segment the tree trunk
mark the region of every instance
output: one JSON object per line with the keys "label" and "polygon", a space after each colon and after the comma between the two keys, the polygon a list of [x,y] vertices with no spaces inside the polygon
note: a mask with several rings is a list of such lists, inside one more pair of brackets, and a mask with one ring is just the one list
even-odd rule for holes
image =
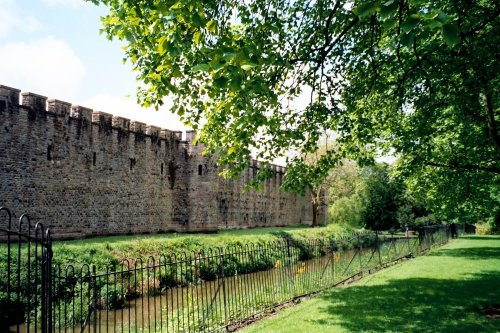
{"label": "tree trunk", "polygon": [[500,153],[500,139],[498,135],[498,130],[494,112],[493,99],[491,95],[491,94],[486,93],[485,95],[486,109],[487,113],[488,133],[490,138],[497,153]]}
{"label": "tree trunk", "polygon": [[319,224],[317,217],[318,209],[318,205],[317,203],[313,201],[312,204],[312,211],[313,215],[312,220],[312,227],[316,227],[320,225]]}

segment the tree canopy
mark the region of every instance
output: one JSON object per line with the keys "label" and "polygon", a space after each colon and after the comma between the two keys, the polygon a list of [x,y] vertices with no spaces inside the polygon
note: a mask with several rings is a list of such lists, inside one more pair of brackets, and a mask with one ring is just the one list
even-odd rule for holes
{"label": "tree canopy", "polygon": [[[500,178],[499,89],[500,7],[497,1],[479,0],[359,0],[355,1],[305,0],[89,0],[109,6],[110,14],[102,19],[107,37],[124,39],[126,59],[131,61],[138,74],[138,100],[144,105],[160,106],[167,97],[175,101],[172,110],[199,132],[198,139],[206,144],[208,153],[217,153],[226,176],[235,176],[248,166],[250,154],[255,151],[259,160],[269,161],[290,151],[299,152],[288,164],[298,184],[307,184],[302,178],[311,176],[316,182],[342,159],[351,158],[366,164],[377,154],[390,153],[398,157],[399,171],[418,195],[425,197],[435,211],[451,219],[465,215],[476,218],[491,214],[499,206]],[[323,154],[314,166],[305,163],[303,157],[317,150],[320,139],[326,133],[335,133],[338,148]]]}

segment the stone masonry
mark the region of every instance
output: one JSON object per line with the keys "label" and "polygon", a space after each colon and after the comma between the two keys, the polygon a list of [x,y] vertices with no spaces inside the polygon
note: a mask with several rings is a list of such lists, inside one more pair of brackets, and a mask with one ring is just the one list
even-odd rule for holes
{"label": "stone masonry", "polygon": [[285,167],[273,166],[273,176],[261,191],[243,190],[243,186],[257,171],[260,165],[257,161],[237,180],[226,180],[218,176],[219,171],[215,159],[201,155],[204,146],[193,144],[195,131],[186,132],[186,140],[182,140],[182,132],[168,130],[54,99],[48,99],[43,96],[0,85],[0,205],[10,208],[14,213],[29,213],[32,224],[40,222],[49,227],[57,238],[80,238],[98,235],[151,233],[173,231],[185,232],[210,231],[226,228],[296,225],[311,222],[312,209],[307,198],[285,192],[279,189],[285,171]]}

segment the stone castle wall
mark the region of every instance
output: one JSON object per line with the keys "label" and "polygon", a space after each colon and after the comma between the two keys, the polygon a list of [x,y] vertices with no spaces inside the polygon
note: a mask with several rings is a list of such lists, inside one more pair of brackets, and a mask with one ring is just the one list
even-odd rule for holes
{"label": "stone castle wall", "polygon": [[170,231],[208,231],[223,228],[236,228],[260,226],[295,225],[312,220],[310,204],[306,198],[281,191],[279,188],[285,169],[274,165],[274,177],[265,184],[263,191],[242,190],[243,186],[254,174],[260,165],[256,162],[237,180],[226,180],[218,176],[219,171],[213,158],[202,156],[203,146],[192,144],[195,133],[189,130],[183,142],[181,132],[164,129],[53,99],[31,93],[22,93],[21,105],[19,105],[20,90],[0,85],[0,206],[10,207],[16,213],[27,212],[32,218],[32,223],[41,222],[51,227],[53,234],[61,238],[77,238],[98,235],[163,232]]}

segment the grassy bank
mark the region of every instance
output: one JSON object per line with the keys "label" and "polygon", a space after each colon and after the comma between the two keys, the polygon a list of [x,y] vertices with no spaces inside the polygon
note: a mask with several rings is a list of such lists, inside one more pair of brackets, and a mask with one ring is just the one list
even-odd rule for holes
{"label": "grassy bank", "polygon": [[101,267],[116,264],[124,259],[145,258],[149,256],[157,257],[161,254],[178,253],[185,251],[198,251],[202,249],[229,246],[242,245],[252,243],[261,243],[279,240],[285,237],[298,240],[305,239],[324,239],[335,238],[350,234],[353,230],[347,227],[336,225],[315,228],[307,227],[276,227],[221,231],[211,234],[186,234],[178,233],[143,235],[117,236],[93,238],[79,240],[54,242],[53,247],[55,260],[60,263],[69,263],[79,266],[86,263],[91,263]]}
{"label": "grassy bank", "polygon": [[283,311],[274,317],[254,324],[242,331],[246,333],[261,332],[456,332],[500,332],[500,319],[491,319],[480,310],[500,303],[500,236],[472,236],[459,239],[425,256],[398,265],[368,277],[353,285],[343,288],[334,289],[317,298],[306,301],[301,304]]}

